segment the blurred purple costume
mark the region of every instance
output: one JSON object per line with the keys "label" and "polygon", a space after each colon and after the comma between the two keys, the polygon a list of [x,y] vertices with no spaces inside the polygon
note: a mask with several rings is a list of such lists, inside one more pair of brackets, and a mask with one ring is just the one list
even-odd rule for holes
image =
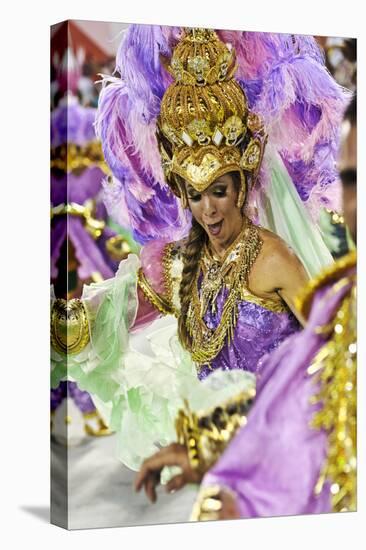
{"label": "blurred purple costume", "polygon": [[[75,215],[62,215],[54,218],[51,229],[51,276],[54,280],[58,275],[58,268],[57,263],[60,257],[61,249],[68,237],[75,248],[78,265],[78,277],[87,280],[95,273],[99,273],[104,279],[113,276],[118,266],[118,262],[112,259],[106,249],[106,241],[117,233],[105,225],[98,239],[93,238],[86,229],[83,217]],[[75,203],[80,206],[84,205],[89,199],[96,202],[94,214],[97,220],[106,221],[108,217],[101,199],[102,181],[105,175],[100,163],[91,157],[88,165],[73,172],[70,161],[64,170],[51,170],[51,202],[53,207]],[[82,148],[92,144],[97,144],[93,126],[95,115],[95,109],[81,106],[74,96],[67,96],[63,101],[51,114],[51,144],[53,149],[70,146]]]}
{"label": "blurred purple costume", "polygon": [[220,459],[204,477],[202,487],[216,485],[234,490],[242,517],[258,517],[331,512],[329,484],[325,484],[320,494],[316,497],[314,489],[327,454],[327,433],[308,427],[319,406],[310,404],[310,398],[317,393],[318,384],[306,371],[318,351],[325,343],[324,337],[316,333],[315,328],[330,323],[352,283],[339,287],[332,284],[327,285],[316,292],[307,326],[304,330],[287,339],[275,352],[260,361],[258,368],[256,400],[248,416],[248,423],[234,438]]}
{"label": "blurred purple costume", "polygon": [[51,391],[51,412],[54,412],[61,404],[64,399],[68,398],[72,398],[75,404],[79,409],[83,413],[90,413],[95,411],[95,407],[93,402],[88,392],[80,390],[75,382],[66,381],[62,381],[59,386],[55,389]]}

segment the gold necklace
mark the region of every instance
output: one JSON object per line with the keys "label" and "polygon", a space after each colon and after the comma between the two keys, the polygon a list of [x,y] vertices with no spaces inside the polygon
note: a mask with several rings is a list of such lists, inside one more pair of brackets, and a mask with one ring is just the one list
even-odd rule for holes
{"label": "gold necklace", "polygon": [[210,306],[213,313],[216,313],[216,299],[224,283],[227,274],[234,262],[238,259],[240,250],[245,239],[245,230],[248,224],[245,224],[238,235],[225,252],[224,256],[219,260],[210,248],[209,244],[205,245],[200,261],[203,278],[201,285],[201,319],[204,316],[209,306]]}
{"label": "gold necklace", "polygon": [[[200,365],[207,364],[214,359],[221,350],[226,340],[230,343],[233,337],[238,315],[237,303],[240,299],[243,286],[247,284],[249,274],[252,266],[260,251],[262,243],[258,230],[250,221],[228,250],[221,263],[214,259],[210,264],[207,254],[207,249],[204,249],[201,256],[200,267],[197,272],[193,286],[192,297],[187,313],[186,326],[192,340],[191,351],[192,360]],[[226,283],[229,287],[229,292],[223,308],[221,319],[216,329],[209,329],[203,319],[209,305],[214,312],[217,296],[224,283],[224,277],[231,268],[230,280]],[[198,284],[201,271],[203,275],[200,295]]]}

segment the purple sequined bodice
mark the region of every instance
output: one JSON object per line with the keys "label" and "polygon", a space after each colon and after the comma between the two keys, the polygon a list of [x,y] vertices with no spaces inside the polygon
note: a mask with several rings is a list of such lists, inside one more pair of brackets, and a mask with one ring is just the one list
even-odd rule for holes
{"label": "purple sequined bodice", "polygon": [[[230,344],[226,344],[216,357],[210,364],[202,366],[198,374],[199,379],[204,379],[215,369],[220,368],[224,370],[241,369],[256,373],[259,360],[266,354],[274,349],[287,337],[300,329],[300,325],[294,315],[290,311],[276,312],[256,303],[242,300],[238,305],[238,317],[233,340]],[[204,319],[207,326],[212,329],[216,329],[221,318],[223,308],[228,292],[225,287],[216,298],[216,314],[209,310],[205,314]]]}

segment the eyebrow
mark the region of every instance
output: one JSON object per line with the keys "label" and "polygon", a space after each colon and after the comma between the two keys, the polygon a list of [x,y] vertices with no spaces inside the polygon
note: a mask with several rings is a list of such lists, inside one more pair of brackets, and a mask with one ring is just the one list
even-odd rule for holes
{"label": "eyebrow", "polygon": [[[228,184],[224,182],[216,182],[212,184],[212,188],[216,189],[216,188],[220,187],[224,187],[227,188]],[[187,191],[188,193],[201,194],[201,193],[197,191],[194,187],[189,185],[188,187],[187,185]]]}
{"label": "eyebrow", "polygon": [[221,186],[226,186],[224,187],[228,186],[228,183],[219,181],[215,182],[212,185],[212,187]]}

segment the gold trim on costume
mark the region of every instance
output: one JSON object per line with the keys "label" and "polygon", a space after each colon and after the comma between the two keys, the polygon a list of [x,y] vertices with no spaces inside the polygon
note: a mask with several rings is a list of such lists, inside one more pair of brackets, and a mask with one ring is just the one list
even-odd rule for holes
{"label": "gold trim on costume", "polygon": [[172,304],[167,299],[160,295],[156,292],[146,278],[141,267],[138,272],[138,284],[147,300],[161,313],[165,315],[170,314],[174,315],[177,313],[173,309]]}
{"label": "gold trim on costume", "polygon": [[190,518],[190,521],[211,521],[219,519],[219,514],[222,508],[222,504],[220,500],[221,487],[218,485],[213,485],[209,486],[205,486],[201,488],[194,503]]}
{"label": "gold trim on costume", "polygon": [[283,302],[273,300],[269,298],[262,298],[254,294],[247,288],[244,285],[241,291],[241,300],[249,302],[254,303],[266,309],[275,313],[281,313],[288,312],[289,310],[288,306]]}
{"label": "gold trim on costume", "polygon": [[246,424],[248,411],[255,396],[255,388],[253,383],[252,387],[231,398],[224,403],[205,412],[195,413],[190,411],[187,401],[185,404],[185,410],[180,410],[175,423],[178,442],[186,447],[190,464],[193,469],[204,475],[213,465],[221,455],[230,441],[234,436],[237,430]]}
{"label": "gold trim on costume", "polygon": [[126,258],[132,251],[130,246],[127,240],[121,235],[116,235],[109,238],[106,242],[106,249],[112,259],[116,261],[120,261]]}
{"label": "gold trim on costume", "polygon": [[[327,333],[331,332],[329,340],[319,351],[308,370],[308,375],[315,375],[315,382],[319,382],[320,390],[312,399],[312,404],[321,403],[322,407],[315,415],[312,422],[313,427],[327,432],[328,436],[327,456],[314,490],[316,494],[320,494],[326,481],[330,482],[331,503],[333,511],[355,511],[357,503],[357,371],[356,288],[355,283],[345,297],[333,320],[332,327],[327,326]],[[354,276],[348,278],[348,283],[352,283]]]}
{"label": "gold trim on costume", "polygon": [[166,294],[166,299],[169,304],[171,304],[171,310],[173,307],[173,284],[171,274],[172,264],[173,260],[172,255],[172,251],[174,247],[174,243],[169,243],[164,247],[162,260],[163,272],[163,277]]}
{"label": "gold trim on costume", "polygon": [[[87,413],[83,413],[84,423],[84,428],[86,433],[91,436],[98,437],[109,435],[113,433],[111,429],[106,425],[103,419],[97,410]],[[90,420],[96,420],[96,426],[94,426],[88,422]]]}
{"label": "gold trim on costume", "polygon": [[[242,289],[247,286],[249,273],[260,251],[262,244],[258,229],[250,222],[238,236],[234,249],[230,247],[221,266],[214,261],[206,272],[204,260],[201,264],[204,274],[204,278],[201,285],[201,294],[198,288],[198,282],[201,272],[198,268],[193,286],[192,297],[188,310],[186,321],[186,325],[192,340],[190,352],[193,360],[199,365],[208,364],[220,352],[226,341],[230,342],[233,338],[238,315],[238,302],[240,302]],[[232,263],[230,276],[229,293],[225,303],[219,324],[215,330],[209,329],[202,318],[209,307],[215,308],[215,301],[224,281],[224,276],[230,263]]]}
{"label": "gold trim on costume", "polygon": [[312,301],[317,290],[334,280],[338,280],[341,275],[352,267],[356,265],[356,251],[351,251],[350,253],[340,258],[331,265],[327,267],[316,277],[310,280],[305,288],[301,292],[295,300],[295,304],[296,308],[306,319],[310,310]]}
{"label": "gold trim on costume", "polygon": [[88,199],[83,205],[73,202],[67,204],[63,203],[60,204],[51,208],[51,221],[55,216],[64,215],[69,215],[84,217],[86,231],[96,240],[101,236],[106,224],[104,220],[99,220],[93,217],[92,215],[95,208],[95,201]]}

